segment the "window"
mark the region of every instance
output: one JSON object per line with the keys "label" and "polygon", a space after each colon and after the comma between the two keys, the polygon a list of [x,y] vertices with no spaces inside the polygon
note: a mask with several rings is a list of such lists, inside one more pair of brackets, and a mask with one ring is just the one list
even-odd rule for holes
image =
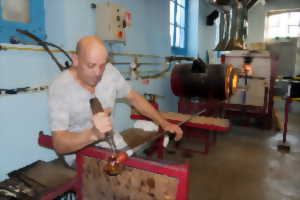
{"label": "window", "polygon": [[187,30],[187,1],[189,0],[170,0],[170,42],[172,50],[172,53],[177,54],[186,54],[186,50]]}
{"label": "window", "polygon": [[300,10],[295,10],[293,11],[275,11],[268,13],[267,20],[266,39],[280,38],[291,37],[300,37]]}
{"label": "window", "polygon": [[45,26],[45,19],[44,0],[0,0],[0,28],[1,26],[0,35],[0,42],[6,43],[13,42],[11,43],[26,42],[33,42],[32,39],[20,33],[16,32],[16,29],[20,29],[29,31],[37,36],[42,39],[46,39]]}
{"label": "window", "polygon": [[16,0],[2,0],[2,4],[1,6],[3,9],[2,18],[8,21],[20,22],[24,23],[28,23],[29,21],[29,4],[28,0],[22,0],[24,1]]}

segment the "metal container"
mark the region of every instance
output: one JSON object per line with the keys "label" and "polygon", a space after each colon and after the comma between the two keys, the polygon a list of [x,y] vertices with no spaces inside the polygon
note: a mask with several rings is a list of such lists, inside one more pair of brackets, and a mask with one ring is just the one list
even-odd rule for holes
{"label": "metal container", "polygon": [[194,97],[200,97],[210,99],[208,98],[214,99],[223,100],[227,98],[232,95],[237,87],[238,83],[238,70],[231,65],[211,64],[205,65],[205,68],[194,70],[197,69],[195,62],[194,63],[182,64],[175,65],[172,71],[171,78],[171,88],[173,92],[176,96],[189,98]]}

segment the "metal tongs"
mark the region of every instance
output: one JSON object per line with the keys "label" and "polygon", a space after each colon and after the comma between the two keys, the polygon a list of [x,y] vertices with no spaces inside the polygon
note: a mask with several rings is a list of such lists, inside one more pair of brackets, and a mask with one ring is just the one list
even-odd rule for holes
{"label": "metal tongs", "polygon": [[[96,114],[100,112],[104,112],[104,110],[99,100],[95,97],[91,99],[90,98],[90,103],[91,109],[93,114]],[[113,153],[116,153],[116,149],[117,149],[114,139],[114,132],[113,130],[109,132],[108,132],[105,137],[104,140],[109,144],[110,148]]]}
{"label": "metal tongs", "polygon": [[108,143],[113,153],[115,154],[117,149],[114,139],[114,131],[109,131],[111,132],[107,133],[104,140]]}

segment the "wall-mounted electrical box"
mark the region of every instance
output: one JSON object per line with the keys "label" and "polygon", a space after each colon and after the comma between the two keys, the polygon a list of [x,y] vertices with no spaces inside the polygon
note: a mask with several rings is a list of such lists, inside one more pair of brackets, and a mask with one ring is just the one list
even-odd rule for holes
{"label": "wall-mounted electrical box", "polygon": [[34,42],[30,38],[17,32],[16,33],[16,29],[22,29],[31,32],[36,35],[42,39],[46,39],[45,28],[45,21],[44,0],[0,0],[0,42],[9,43],[30,42]]}
{"label": "wall-mounted electrical box", "polygon": [[119,5],[114,3],[108,2],[104,2],[106,3],[100,3],[96,4],[96,34],[102,39],[108,41],[125,42],[126,37],[125,36],[125,28],[130,24],[131,18],[131,14]]}

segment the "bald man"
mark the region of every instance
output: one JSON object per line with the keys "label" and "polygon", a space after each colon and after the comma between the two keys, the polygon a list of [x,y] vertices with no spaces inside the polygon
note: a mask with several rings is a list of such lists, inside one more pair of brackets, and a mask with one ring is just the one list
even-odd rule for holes
{"label": "bald man", "polygon": [[[133,90],[117,69],[110,63],[108,63],[108,53],[104,45],[103,41],[94,36],[86,36],[77,43],[76,54],[73,55],[73,66],[69,69],[62,72],[51,85],[49,91],[49,113],[50,127],[52,134],[54,148],[58,154],[65,154],[65,160],[71,167],[74,163],[75,157],[73,153],[93,143],[103,147],[109,147],[107,143],[102,141],[107,133],[112,130],[112,122],[109,113],[113,110],[116,98],[124,98],[141,113],[151,119],[165,130],[170,132],[176,134],[175,140],[179,140],[182,136],[182,131],[179,126],[170,123],[163,118],[148,102],[145,98]],[[106,114],[102,115],[93,115],[90,108],[89,100],[95,96],[101,101]],[[119,133],[113,134],[117,148],[122,148],[127,145],[124,141]]]}

